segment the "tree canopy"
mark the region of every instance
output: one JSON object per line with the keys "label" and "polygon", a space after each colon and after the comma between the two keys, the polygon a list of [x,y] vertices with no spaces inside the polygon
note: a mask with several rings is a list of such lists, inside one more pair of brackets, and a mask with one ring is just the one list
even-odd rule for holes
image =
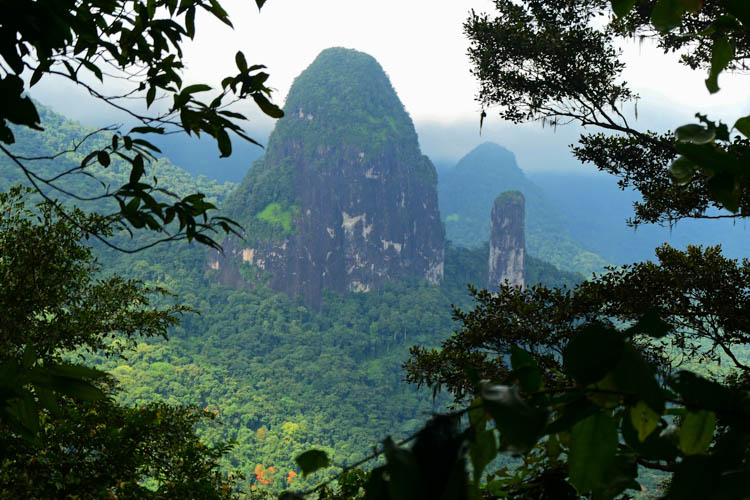
{"label": "tree canopy", "polygon": [[0,193],[0,274],[3,284],[0,300],[4,317],[0,331],[0,436],[0,494],[5,497],[22,498],[76,497],[159,498],[181,494],[191,497],[232,498],[236,480],[219,471],[217,461],[228,449],[226,445],[206,446],[195,436],[195,423],[215,416],[198,408],[154,403],[139,407],[126,407],[114,402],[119,389],[114,379],[102,371],[72,360],[88,351],[116,357],[134,346],[134,339],[166,335],[167,328],[189,309],[181,306],[153,307],[152,296],[167,293],[160,289],[149,289],[139,282],[116,277],[97,279],[99,268],[89,247],[83,245],[86,230],[108,235],[100,216],[71,211],[72,222],[62,217],[58,208],[47,201],[32,209],[26,206],[30,189],[14,188],[8,193]]}
{"label": "tree canopy", "polygon": [[574,122],[596,132],[584,134],[574,151],[576,157],[620,178],[621,187],[632,186],[642,193],[644,201],[636,203],[633,224],[673,222],[686,217],[742,217],[748,214],[747,172],[750,161],[750,117],[738,117],[732,128],[698,113],[698,123],[677,127],[674,132],[642,130],[636,126],[638,95],[621,77],[625,67],[615,43],[618,39],[635,37],[652,40],[667,53],[679,53],[681,62],[694,70],[708,70],[707,91],[718,92],[718,75],[725,70],[746,71],[750,47],[750,11],[747,2],[736,0],[685,1],[669,0],[632,0],[611,2],[604,0],[581,0],[525,1],[495,0],[496,15],[473,13],[464,26],[471,43],[469,52],[480,87],[479,100],[486,109],[498,109],[500,117],[513,122],[538,121],[553,127]]}

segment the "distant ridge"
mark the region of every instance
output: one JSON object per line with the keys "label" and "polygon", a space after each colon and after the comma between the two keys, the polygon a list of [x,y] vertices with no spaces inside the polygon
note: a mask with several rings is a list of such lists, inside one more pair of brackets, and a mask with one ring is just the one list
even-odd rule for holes
{"label": "distant ridge", "polygon": [[551,263],[562,269],[578,272],[588,275],[592,272],[600,271],[607,262],[599,256],[585,249],[571,237],[563,219],[542,189],[529,180],[517,164],[514,153],[499,145],[491,142],[484,142],[460,159],[457,165],[440,176],[438,187],[441,216],[445,222],[446,238],[457,245],[472,248],[481,246],[489,240],[490,230],[490,212],[497,194],[504,191],[519,190],[526,199],[526,242],[528,253]]}

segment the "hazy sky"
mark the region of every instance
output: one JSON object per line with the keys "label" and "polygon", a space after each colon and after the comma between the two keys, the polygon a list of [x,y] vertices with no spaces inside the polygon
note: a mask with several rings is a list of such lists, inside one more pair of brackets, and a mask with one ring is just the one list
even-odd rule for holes
{"label": "hazy sky", "polygon": [[[275,100],[281,103],[295,77],[308,66],[320,51],[330,46],[342,46],[367,52],[377,59],[390,77],[394,87],[416,124],[424,151],[440,164],[454,161],[484,140],[493,140],[515,151],[523,169],[536,170],[573,164],[566,146],[574,141],[579,131],[572,127],[555,132],[535,124],[515,126],[504,123],[491,113],[482,137],[478,133],[478,106],[474,99],[477,89],[466,54],[468,43],[461,28],[470,10],[492,11],[492,2],[487,0],[379,0],[269,0],[260,14],[252,0],[224,0],[236,28],[232,30],[206,16],[197,18],[197,39],[186,48],[189,65],[185,80],[218,84],[221,78],[234,70],[234,53],[242,49],[250,63],[265,63],[271,76],[269,83],[276,91]],[[722,75],[722,92],[710,97],[703,83],[705,75],[685,69],[646,44],[641,46],[635,41],[622,45],[629,67],[624,77],[642,97],[639,106],[639,127],[661,129],[684,124],[697,111],[708,112],[711,116],[729,121],[750,110],[746,97],[747,78]],[[110,119],[73,99],[68,86],[39,84],[33,95],[64,113],[90,123]],[[255,117],[249,128],[257,134],[266,134],[272,125],[270,121],[252,113]]]}

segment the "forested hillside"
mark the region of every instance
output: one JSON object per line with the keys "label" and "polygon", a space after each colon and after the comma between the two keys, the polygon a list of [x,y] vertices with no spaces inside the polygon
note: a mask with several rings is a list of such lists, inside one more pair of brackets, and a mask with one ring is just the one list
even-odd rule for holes
{"label": "forested hillside", "polygon": [[[444,283],[440,288],[415,279],[384,285],[369,293],[338,295],[328,291],[318,312],[265,287],[239,291],[210,281],[205,273],[206,249],[179,241],[126,255],[97,245],[97,255],[106,275],[117,274],[142,280],[148,285],[161,285],[176,295],[154,304],[177,302],[194,308],[196,312],[184,315],[180,325],[169,332],[169,341],[153,340],[142,342],[124,359],[93,358],[93,362],[115,375],[123,387],[120,397],[125,404],[142,405],[152,401],[198,405],[219,414],[218,422],[200,428],[200,434],[211,443],[232,439],[237,443],[224,460],[226,468],[242,470],[248,477],[246,486],[276,490],[302,481],[293,457],[314,445],[329,451],[334,463],[341,466],[360,458],[385,435],[405,436],[421,427],[426,412],[443,408],[444,398],[433,402],[430,392],[405,383],[401,365],[406,360],[409,346],[436,346],[452,333],[451,303],[463,308],[472,306],[465,287],[469,282],[481,287],[487,280],[488,245],[472,249],[450,246],[446,249]],[[29,156],[42,156],[67,148],[90,130],[43,108],[46,130],[41,133],[19,131],[16,149]],[[232,187],[193,177],[164,158],[148,173],[159,177],[160,186],[182,193],[190,190],[208,193],[219,205]],[[527,260],[527,282],[569,287],[583,279],[578,275],[559,271],[553,266],[530,256]],[[49,172],[71,167],[81,158],[77,152],[49,163]],[[11,165],[3,165],[0,182],[3,187],[22,180]],[[123,180],[124,172],[115,163],[105,172],[115,185]],[[136,234],[136,244],[150,241],[148,236]],[[86,182],[88,177],[79,176],[66,182]],[[88,140],[108,142],[105,134]]]}

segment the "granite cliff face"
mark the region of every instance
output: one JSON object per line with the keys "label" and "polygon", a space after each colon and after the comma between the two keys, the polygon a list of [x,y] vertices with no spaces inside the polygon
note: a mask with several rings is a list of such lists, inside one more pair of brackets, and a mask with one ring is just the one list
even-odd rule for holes
{"label": "granite cliff face", "polygon": [[227,202],[227,214],[247,228],[246,240],[233,239],[225,242],[225,255],[210,254],[208,264],[223,283],[236,286],[260,280],[292,296],[300,296],[309,304],[318,305],[323,290],[366,292],[382,282],[408,276],[422,277],[437,285],[443,278],[444,231],[438,213],[435,169],[429,159],[421,154],[414,126],[380,65],[370,56],[353,50],[334,48],[323,51],[295,81],[285,102],[285,117],[278,122],[270,138],[265,156],[257,161]]}
{"label": "granite cliff face", "polygon": [[499,285],[507,279],[512,285],[525,286],[525,271],[524,267],[525,253],[525,200],[523,194],[518,191],[506,191],[496,198],[492,209],[491,216],[488,288],[491,292],[497,291]]}

